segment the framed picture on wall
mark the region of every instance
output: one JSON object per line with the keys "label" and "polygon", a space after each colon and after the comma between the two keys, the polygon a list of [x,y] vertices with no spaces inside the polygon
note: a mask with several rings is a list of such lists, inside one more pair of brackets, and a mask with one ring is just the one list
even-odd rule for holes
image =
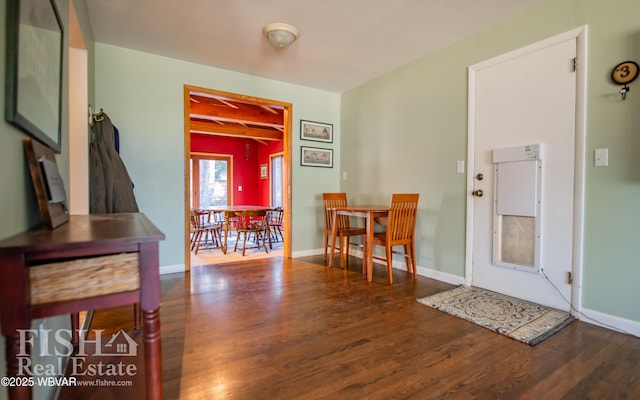
{"label": "framed picture on wall", "polygon": [[6,46],[6,77],[5,120],[27,133],[37,140],[51,148],[57,153],[61,153],[61,122],[62,98],[63,50],[64,44],[62,22],[54,0],[45,1],[9,0],[7,9]]}
{"label": "framed picture on wall", "polygon": [[306,140],[322,142],[333,143],[333,128],[332,124],[301,120],[300,131],[300,136],[301,140]]}
{"label": "framed picture on wall", "polygon": [[317,148],[301,146],[301,165],[304,166],[318,167],[333,168],[333,150],[329,149]]}
{"label": "framed picture on wall", "polygon": [[263,179],[267,179],[268,177],[268,164],[264,163],[260,165],[260,178]]}

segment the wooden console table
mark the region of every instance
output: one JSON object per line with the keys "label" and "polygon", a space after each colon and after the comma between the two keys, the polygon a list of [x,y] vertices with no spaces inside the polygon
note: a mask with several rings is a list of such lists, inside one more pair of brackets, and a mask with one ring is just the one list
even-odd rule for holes
{"label": "wooden console table", "polygon": [[[9,377],[17,376],[21,342],[18,330],[29,329],[33,319],[57,315],[72,314],[84,311],[139,303],[142,311],[146,387],[147,399],[162,399],[160,320],[159,316],[160,296],[158,241],[163,240],[164,236],[144,214],[136,213],[109,214],[71,215],[68,222],[54,229],[37,228],[0,241],[0,321],[6,342],[7,373]],[[31,399],[31,388],[27,386],[8,387],[9,399]]]}

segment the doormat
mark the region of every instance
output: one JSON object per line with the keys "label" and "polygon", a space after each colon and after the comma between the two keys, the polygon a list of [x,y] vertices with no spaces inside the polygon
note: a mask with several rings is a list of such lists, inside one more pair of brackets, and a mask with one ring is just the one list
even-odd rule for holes
{"label": "doormat", "polygon": [[514,339],[534,346],[571,323],[575,319],[569,313],[483,289],[461,285],[453,289],[424,298],[416,299],[420,303],[474,323]]}

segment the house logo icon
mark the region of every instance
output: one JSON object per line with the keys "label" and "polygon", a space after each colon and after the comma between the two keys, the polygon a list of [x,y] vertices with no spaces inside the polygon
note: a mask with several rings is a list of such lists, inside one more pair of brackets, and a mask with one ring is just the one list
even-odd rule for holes
{"label": "house logo icon", "polygon": [[96,349],[101,353],[95,355],[102,355],[131,356],[137,356],[137,351],[138,345],[133,338],[130,337],[127,333],[120,329],[119,331],[112,335],[111,339],[105,344],[101,350]]}

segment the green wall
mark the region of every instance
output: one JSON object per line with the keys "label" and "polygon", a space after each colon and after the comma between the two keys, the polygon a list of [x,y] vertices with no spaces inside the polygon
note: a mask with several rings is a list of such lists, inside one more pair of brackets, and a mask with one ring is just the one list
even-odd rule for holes
{"label": "green wall", "polygon": [[[592,1],[586,9],[586,16],[590,26],[588,86],[587,135],[587,159],[590,163],[586,171],[586,201],[584,305],[589,308],[640,322],[640,308],[638,304],[638,286],[640,276],[640,186],[640,80],[633,83],[634,92],[629,93],[625,101],[621,101],[618,91],[621,87],[610,83],[609,78],[612,68],[620,62],[628,60],[640,61],[640,2],[634,0]],[[609,148],[609,168],[593,168],[593,150],[597,148]]]}
{"label": "green wall", "polygon": [[96,44],[95,70],[96,74],[96,107],[104,109],[120,132],[121,156],[135,184],[134,191],[140,208],[167,236],[160,246],[160,266],[174,266],[184,264],[185,215],[184,194],[184,114],[183,88],[184,84],[293,103],[292,136],[292,198],[292,248],[293,252],[321,248],[323,221],[318,211],[321,207],[320,192],[337,190],[339,186],[339,162],[334,169],[301,167],[299,162],[300,150],[299,119],[334,123],[334,143],[322,147],[335,148],[334,158],[339,161],[340,153],[337,145],[340,135],[340,98],[339,94],[294,85],[102,44]]}
{"label": "green wall", "polygon": [[[585,226],[583,306],[598,313],[640,322],[637,294],[640,227],[638,200],[640,193],[640,81],[634,82],[626,102],[619,101],[618,87],[609,82],[610,69],[621,60],[640,60],[640,0],[553,0],[506,23],[455,44],[341,95],[100,44],[94,46],[85,1],[74,0],[89,53],[89,103],[106,111],[121,132],[122,156],[134,181],[140,207],[168,236],[161,246],[161,266],[183,265],[184,210],[183,85],[188,84],[293,103],[293,228],[293,249],[298,255],[322,248],[321,192],[341,190],[347,191],[351,202],[386,204],[392,192],[417,191],[421,193],[418,233],[418,265],[449,278],[464,277],[466,176],[454,173],[456,160],[466,160],[467,108],[467,66],[583,25],[588,25],[588,63]],[[40,218],[23,154],[22,139],[27,136],[3,121],[0,126],[0,239],[37,225]],[[333,169],[299,167],[300,146],[299,133],[299,119],[315,120],[334,124],[334,143],[326,146],[335,149]],[[64,61],[63,150],[57,161],[68,183],[67,65]],[[593,168],[593,149],[609,148],[609,167]],[[59,0],[58,6],[64,22],[68,20],[68,2]],[[5,19],[6,0],[0,2],[0,21]],[[51,328],[67,325],[64,321],[53,320]],[[4,363],[0,363],[0,376],[6,375]],[[347,172],[347,181],[341,180],[341,171]],[[0,84],[4,87],[4,74],[0,74]],[[0,347],[4,353],[4,341],[0,336]]]}
{"label": "green wall", "polygon": [[[22,140],[29,136],[4,121],[5,98],[3,94],[0,98],[0,107],[3,111],[3,117],[0,123],[0,196],[0,240],[40,224],[41,219],[24,154]],[[68,61],[66,49],[68,48],[69,38],[68,32],[69,6],[67,1],[57,0],[56,4],[64,27],[64,45],[62,109],[62,152],[56,156],[58,166],[65,182],[69,183],[68,124]],[[86,10],[86,3],[81,0],[73,0],[82,31],[88,47],[92,46],[92,35]],[[70,329],[68,316],[46,318],[45,327],[54,330],[62,328]],[[52,398],[54,387],[34,387],[33,399]],[[6,376],[5,351],[4,337],[0,336],[0,377]],[[32,351],[34,364],[55,363],[50,357],[46,358],[38,356],[38,341]],[[0,5],[0,21],[6,21],[6,0],[1,0]],[[3,23],[0,33],[3,49],[5,44],[6,34]],[[7,399],[6,389],[0,387],[0,400]],[[4,67],[0,77],[0,85],[4,90],[5,84]],[[31,328],[36,330],[42,320],[33,320]],[[0,55],[0,64],[5,65],[5,50]],[[89,82],[89,96],[92,96],[93,84]],[[94,72],[90,71],[90,77]]]}
{"label": "green wall", "polygon": [[[584,25],[588,25],[586,177],[583,296],[583,308],[633,321],[640,321],[637,286],[640,281],[640,228],[640,156],[640,80],[634,83],[626,101],[621,101],[618,90],[609,80],[610,70],[619,62],[630,59],[640,62],[640,2],[625,0],[553,0],[505,23],[453,45],[343,94],[341,130],[342,169],[348,172],[349,179],[340,186],[358,202],[387,202],[392,192],[408,191],[421,193],[418,239],[418,266],[429,268],[435,274],[464,277],[466,184],[464,175],[455,173],[456,160],[466,160],[467,120],[467,68],[476,63]],[[609,167],[593,168],[593,151],[597,148],[609,148]]]}

